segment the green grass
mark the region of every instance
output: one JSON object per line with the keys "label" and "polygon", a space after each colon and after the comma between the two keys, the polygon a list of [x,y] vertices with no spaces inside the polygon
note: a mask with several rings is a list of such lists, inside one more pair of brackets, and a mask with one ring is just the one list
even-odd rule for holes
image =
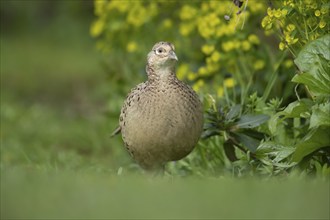
{"label": "green grass", "polygon": [[92,165],[97,161],[103,161],[102,165],[108,169],[117,166],[116,159],[121,152],[119,138],[110,139],[111,130],[117,126],[117,116],[107,117],[107,95],[104,71],[100,67],[99,63],[100,57],[93,49],[92,42],[89,42],[90,48],[83,48],[67,49],[66,45],[59,46],[50,44],[46,41],[36,41],[32,38],[2,39],[3,48],[1,52],[2,93],[1,98],[1,123],[2,127],[1,134],[2,147],[1,152],[1,166],[21,165],[37,167],[44,169],[59,167],[71,169],[86,164]]}
{"label": "green grass", "polygon": [[190,219],[204,219],[208,218],[221,219],[328,219],[329,215],[328,209],[329,205],[329,186],[327,182],[306,179],[266,180],[250,179],[210,178],[203,179],[189,178],[184,179],[167,177],[161,178],[153,178],[145,176],[118,176],[103,174],[99,174],[92,172],[78,173],[71,171],[43,172],[25,169],[13,168],[3,173],[1,188],[2,192],[1,213],[2,218],[24,218],[39,219],[53,218],[57,219],[64,218],[94,219],[98,218],[127,219],[137,218],[144,219],[177,219],[181,218]]}

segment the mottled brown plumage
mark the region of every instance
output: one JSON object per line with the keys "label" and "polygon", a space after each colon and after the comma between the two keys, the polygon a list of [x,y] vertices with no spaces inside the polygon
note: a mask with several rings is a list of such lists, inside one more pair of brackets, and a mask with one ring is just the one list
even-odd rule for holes
{"label": "mottled brown plumage", "polygon": [[132,89],[123,105],[120,116],[120,126],[123,140],[128,151],[137,163],[145,169],[150,170],[162,168],[166,162],[181,159],[189,154],[197,143],[202,131],[203,121],[202,105],[197,95],[188,85],[177,79],[175,72],[175,66],[177,59],[172,43],[160,42],[153,46],[152,50],[148,54],[146,70],[148,76],[148,80]]}

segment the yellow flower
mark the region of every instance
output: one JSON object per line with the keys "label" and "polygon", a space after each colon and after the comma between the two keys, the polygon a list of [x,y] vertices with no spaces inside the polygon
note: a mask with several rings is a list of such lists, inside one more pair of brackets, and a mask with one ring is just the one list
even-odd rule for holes
{"label": "yellow flower", "polygon": [[260,70],[264,68],[265,64],[266,63],[262,60],[257,60],[254,64],[254,69],[256,70]]}
{"label": "yellow flower", "polygon": [[293,38],[291,42],[290,43],[290,44],[294,44],[298,42],[299,39],[297,38]]}
{"label": "yellow flower", "polygon": [[295,4],[294,5],[293,0],[288,0],[284,1],[283,5],[286,6],[291,6],[289,7],[294,8]]}
{"label": "yellow flower", "polygon": [[197,75],[195,73],[191,72],[189,73],[187,79],[188,77],[188,80],[192,81],[196,79]]}
{"label": "yellow flower", "polygon": [[285,41],[289,44],[287,45],[292,45],[296,43],[298,40],[298,38],[295,38],[291,36],[288,34],[285,35]]}
{"label": "yellow flower", "polygon": [[238,40],[234,40],[233,44],[234,42],[234,47],[235,49],[239,49],[240,48],[242,43]]}
{"label": "yellow flower", "polygon": [[294,28],[296,28],[294,24],[290,24],[288,25],[287,25],[286,29],[291,32],[294,30],[296,29]]}
{"label": "yellow flower", "polygon": [[219,87],[217,90],[217,95],[218,97],[222,97],[224,93],[224,91],[223,87]]}
{"label": "yellow flower", "polygon": [[193,7],[187,4],[185,4],[182,8],[180,12],[180,19],[183,20],[189,20],[193,18],[194,18],[197,13],[197,12],[196,8]]}
{"label": "yellow flower", "polygon": [[203,38],[208,39],[214,35],[216,33],[217,27],[221,22],[216,13],[211,13],[204,16],[198,17],[197,21],[198,29],[199,33]]}
{"label": "yellow flower", "polygon": [[193,85],[193,89],[197,92],[199,92],[202,87],[203,87],[205,83],[204,84],[204,80],[200,79]]}
{"label": "yellow flower", "polygon": [[251,43],[250,45],[249,41],[246,40],[242,42],[242,46],[241,44],[243,50],[246,51],[250,50],[251,46]]}
{"label": "yellow flower", "polygon": [[283,5],[286,6],[290,3],[291,0],[284,0]]}
{"label": "yellow flower", "polygon": [[259,44],[260,43],[259,39],[255,34],[251,34],[250,36],[249,34],[248,40],[253,44]]}
{"label": "yellow flower", "polygon": [[210,8],[213,9],[219,9],[217,8],[223,7],[223,3],[218,1],[210,1],[209,4]]}
{"label": "yellow flower", "polygon": [[214,45],[208,45],[206,44],[202,46],[202,52],[207,55],[211,54],[214,50],[215,49]]}
{"label": "yellow flower", "polygon": [[263,18],[262,23],[261,23],[263,28],[266,30],[268,30],[272,28],[272,19],[268,16],[267,16]]}
{"label": "yellow flower", "polygon": [[233,41],[228,41],[223,43],[222,44],[222,49],[226,52],[228,52],[234,49],[235,47],[235,45]]}
{"label": "yellow flower", "polygon": [[267,7],[267,13],[269,17],[273,17],[274,15],[274,10],[269,7],[268,9]]}
{"label": "yellow flower", "polygon": [[183,36],[187,36],[192,32],[194,28],[194,24],[192,23],[184,23],[180,25],[179,30],[181,35]]}
{"label": "yellow flower", "polygon": [[104,26],[105,24],[103,19],[99,19],[93,23],[90,30],[90,34],[94,37],[98,37],[103,31],[104,30]]}
{"label": "yellow flower", "polygon": [[279,47],[280,50],[282,51],[287,47],[286,44],[285,44],[282,42],[280,42]]}
{"label": "yellow flower", "polygon": [[249,7],[251,11],[253,14],[257,14],[259,12],[264,12],[265,10],[265,5],[267,5],[263,3],[265,2],[257,1],[250,1],[249,3]]}
{"label": "yellow flower", "polygon": [[213,63],[212,62],[212,61],[211,57],[207,57],[206,59],[206,63],[209,64]]}
{"label": "yellow flower", "polygon": [[314,14],[315,14],[316,17],[319,17],[321,15],[321,11],[320,10],[316,10]]}
{"label": "yellow flower", "polygon": [[274,15],[276,18],[280,18],[282,15],[282,11],[279,9],[277,9],[274,14]]}
{"label": "yellow flower", "polygon": [[203,2],[201,6],[201,10],[204,12],[207,12],[209,10],[209,6],[207,2]]}
{"label": "yellow flower", "polygon": [[143,25],[148,18],[149,14],[149,11],[144,7],[138,1],[133,3],[135,3],[135,4],[132,9],[130,9],[128,14],[126,18],[127,22],[127,23],[131,24],[136,27],[139,27]]}
{"label": "yellow flower", "polygon": [[[107,6],[107,9],[110,10],[115,9],[122,13],[123,13],[127,11],[131,8],[132,4],[131,6],[130,2],[125,1],[125,2],[114,1],[110,1]],[[95,2],[97,2],[96,0]]]}
{"label": "yellow flower", "polygon": [[286,9],[282,9],[281,12],[282,16],[286,16],[288,14],[288,10]]}
{"label": "yellow flower", "polygon": [[224,81],[224,86],[228,88],[231,88],[235,86],[235,82],[233,78],[231,76],[230,78],[226,78]]}
{"label": "yellow flower", "polygon": [[209,27],[205,25],[205,26],[203,25],[199,25],[198,28],[200,35],[206,39],[210,38],[214,33],[215,30],[210,28]]}
{"label": "yellow flower", "polygon": [[207,68],[203,66],[204,67],[200,67],[198,70],[198,73],[202,76],[204,76],[208,74]]}
{"label": "yellow flower", "polygon": [[213,62],[218,62],[220,60],[221,56],[221,55],[218,51],[214,51],[211,56],[212,57],[210,57]]}
{"label": "yellow flower", "polygon": [[319,24],[319,26],[321,29],[325,27],[326,26],[326,22],[323,20],[321,20]]}
{"label": "yellow flower", "polygon": [[94,6],[94,10],[95,14],[99,16],[102,15],[103,12],[105,7],[104,7],[107,2],[105,0],[101,0],[99,1],[95,1]]}
{"label": "yellow flower", "polygon": [[133,41],[130,41],[127,45],[126,50],[131,53],[136,51],[138,46],[137,47],[137,43]]}
{"label": "yellow flower", "polygon": [[163,27],[168,29],[169,28],[173,27],[172,26],[172,22],[171,19],[165,19],[163,22]]}
{"label": "yellow flower", "polygon": [[211,63],[206,66],[208,73],[208,74],[213,73],[219,69],[219,64],[215,63]]}
{"label": "yellow flower", "polygon": [[209,24],[211,27],[215,27],[216,26],[221,22],[219,18],[216,13],[211,13],[211,15],[210,13],[208,17],[209,23]]}
{"label": "yellow flower", "polygon": [[221,26],[217,28],[216,32],[216,36],[218,37],[222,37],[225,33],[226,35],[226,31],[228,34],[227,29],[227,25],[221,25]]}

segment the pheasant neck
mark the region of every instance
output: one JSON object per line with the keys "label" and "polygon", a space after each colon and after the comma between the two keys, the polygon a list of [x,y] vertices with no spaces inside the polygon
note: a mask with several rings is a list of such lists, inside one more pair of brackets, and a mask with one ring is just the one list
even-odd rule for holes
{"label": "pheasant neck", "polygon": [[148,80],[149,82],[158,81],[166,81],[176,78],[175,71],[175,67],[170,66],[168,67],[155,68],[154,66],[147,64],[146,69],[147,74],[148,76]]}

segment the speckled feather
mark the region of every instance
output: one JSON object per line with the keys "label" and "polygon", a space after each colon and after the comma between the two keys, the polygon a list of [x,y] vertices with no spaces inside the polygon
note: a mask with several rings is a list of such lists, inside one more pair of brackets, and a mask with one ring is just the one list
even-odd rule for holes
{"label": "speckled feather", "polygon": [[[203,119],[202,105],[196,93],[187,85],[176,78],[175,71],[175,63],[173,60],[173,53],[176,59],[173,45],[166,42],[161,42],[156,44],[148,55],[148,61],[146,69],[148,76],[148,81],[140,84],[131,90],[125,101],[121,111],[119,122],[122,134],[123,140],[128,151],[137,163],[142,167],[148,170],[157,169],[161,167],[167,162],[181,159],[189,154],[197,143],[202,131]],[[161,48],[166,52],[157,54],[157,48]],[[172,56],[172,59],[168,58]]]}

